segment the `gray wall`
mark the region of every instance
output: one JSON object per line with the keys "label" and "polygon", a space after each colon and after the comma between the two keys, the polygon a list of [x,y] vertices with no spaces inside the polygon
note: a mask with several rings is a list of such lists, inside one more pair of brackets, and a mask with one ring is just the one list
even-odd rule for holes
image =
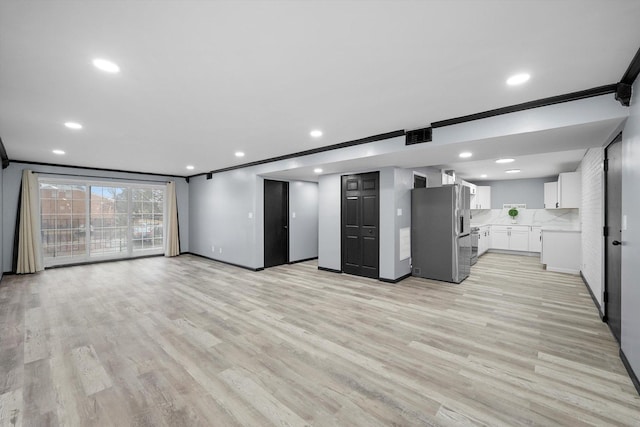
{"label": "gray wall", "polygon": [[289,262],[318,257],[318,184],[313,182],[307,182],[295,181],[289,184],[290,245]]}
{"label": "gray wall", "polygon": [[[263,215],[264,179],[257,174],[264,166],[254,168],[246,168],[215,174],[208,181],[204,175],[192,178],[189,185],[189,223],[191,228],[190,243],[190,252],[210,258],[254,269],[264,267],[264,254]],[[318,197],[317,184],[290,181],[290,261],[318,257]],[[291,218],[294,208],[296,212],[296,219]]]}
{"label": "gray wall", "polygon": [[630,110],[630,114],[623,132],[622,175],[622,216],[627,218],[627,227],[622,232],[622,239],[624,243],[622,247],[622,304],[621,347],[637,377],[640,377],[640,309],[640,287],[638,279],[640,275],[640,222],[640,200],[638,196],[638,185],[640,181],[640,104],[640,80],[636,80],[633,86],[633,96]]}
{"label": "gray wall", "polygon": [[81,177],[104,181],[115,180],[137,181],[144,180],[162,181],[175,180],[178,205],[180,240],[180,247],[182,252],[189,251],[189,186],[183,178],[178,178],[138,174],[93,170],[89,169],[69,168],[55,166],[35,165],[12,162],[3,172],[2,211],[2,259],[4,272],[11,271],[12,267],[13,246],[20,188],[23,168],[50,174],[66,174],[81,175]]}
{"label": "gray wall", "polygon": [[[380,155],[405,147],[403,136],[385,140],[343,148],[285,160],[214,174],[211,180],[206,180],[204,176],[195,177],[191,180],[189,189],[190,213],[189,223],[191,229],[189,246],[191,252],[227,262],[251,268],[260,268],[264,266],[263,223],[263,176],[273,179],[278,179],[277,172],[294,168],[313,167],[346,159]],[[319,265],[340,270],[339,235],[340,218],[337,218],[338,252],[333,254],[333,244],[322,256],[323,223],[322,202],[320,202],[319,223]],[[339,216],[340,197],[338,184],[337,203]],[[320,177],[320,189],[324,177]],[[216,252],[211,251],[212,246],[216,247]],[[319,199],[323,197],[319,190]],[[247,217],[250,212],[253,218]]]}
{"label": "gray wall", "polygon": [[318,266],[335,270],[341,270],[341,219],[340,215],[341,209],[341,179],[339,174],[332,175],[324,175],[319,178],[319,241]]}
{"label": "gray wall", "polygon": [[263,220],[257,214],[257,192],[258,180],[255,174],[243,169],[216,174],[208,181],[204,175],[192,178],[189,184],[189,194],[190,252],[227,262],[251,268],[261,268],[264,260],[258,258],[263,249],[259,248],[256,235],[257,231],[257,224]]}
{"label": "gray wall", "polygon": [[557,181],[557,176],[553,177],[494,181],[485,181],[473,183],[480,186],[491,186],[491,209],[502,209],[503,204],[525,203],[528,209],[544,209],[544,183],[547,182]]}

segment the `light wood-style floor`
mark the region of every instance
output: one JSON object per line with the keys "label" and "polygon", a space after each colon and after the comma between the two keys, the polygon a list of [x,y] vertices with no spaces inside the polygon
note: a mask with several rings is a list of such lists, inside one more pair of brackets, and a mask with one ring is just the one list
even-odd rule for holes
{"label": "light wood-style floor", "polygon": [[396,284],[320,271],[315,261],[252,272],[189,255],[168,259],[163,257],[49,270],[32,276],[5,276],[0,286],[0,425],[153,426],[208,425],[280,426],[477,425],[640,425],[640,400],[619,359],[617,345],[596,310],[580,277],[543,271],[536,258],[488,253],[472,268],[472,276],[460,285],[410,278]]}

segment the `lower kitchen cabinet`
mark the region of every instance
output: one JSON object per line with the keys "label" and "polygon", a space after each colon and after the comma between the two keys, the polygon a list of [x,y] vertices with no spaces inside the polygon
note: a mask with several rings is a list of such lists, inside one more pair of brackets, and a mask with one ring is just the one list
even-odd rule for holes
{"label": "lower kitchen cabinet", "polygon": [[479,227],[478,246],[478,256],[484,254],[491,246],[491,241],[490,226],[483,226]]}
{"label": "lower kitchen cabinet", "polygon": [[512,226],[491,226],[491,248],[494,249],[520,251],[529,251],[529,226],[521,226],[516,225]]}
{"label": "lower kitchen cabinet", "polygon": [[551,230],[542,230],[542,243],[541,262],[546,265],[546,270],[566,273],[579,274],[581,262],[581,233],[577,230]]}
{"label": "lower kitchen cabinet", "polygon": [[541,252],[542,242],[541,227],[537,226],[531,226],[529,232],[529,252]]}

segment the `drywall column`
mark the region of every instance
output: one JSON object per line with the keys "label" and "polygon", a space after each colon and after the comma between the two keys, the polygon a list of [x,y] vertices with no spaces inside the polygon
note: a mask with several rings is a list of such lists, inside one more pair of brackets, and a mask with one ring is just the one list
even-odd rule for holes
{"label": "drywall column", "polygon": [[379,200],[379,226],[378,230],[379,248],[379,277],[382,279],[391,280],[395,280],[395,250],[396,246],[395,237],[395,170],[393,167],[381,168],[379,172],[380,183]]}
{"label": "drywall column", "polygon": [[631,103],[630,114],[623,132],[622,159],[622,242],[622,265],[621,278],[622,282],[621,295],[622,304],[621,309],[621,347],[636,376],[640,376],[640,309],[640,285],[638,279],[640,275],[640,222],[640,199],[638,195],[638,184],[640,180],[640,80],[636,80],[633,86],[633,95]]}
{"label": "drywall column", "polygon": [[319,199],[318,203],[319,209],[318,240],[318,267],[340,271],[341,269],[341,177],[337,174],[333,175],[324,175],[319,178]]}

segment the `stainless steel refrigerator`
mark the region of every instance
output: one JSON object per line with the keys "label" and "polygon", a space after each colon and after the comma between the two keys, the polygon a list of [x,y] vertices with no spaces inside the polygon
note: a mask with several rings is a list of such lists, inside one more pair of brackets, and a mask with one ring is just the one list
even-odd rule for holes
{"label": "stainless steel refrigerator", "polygon": [[438,187],[412,189],[411,243],[412,261],[412,272],[414,276],[450,282],[459,283],[469,276],[471,256],[470,219],[470,192],[468,187],[456,184]]}

